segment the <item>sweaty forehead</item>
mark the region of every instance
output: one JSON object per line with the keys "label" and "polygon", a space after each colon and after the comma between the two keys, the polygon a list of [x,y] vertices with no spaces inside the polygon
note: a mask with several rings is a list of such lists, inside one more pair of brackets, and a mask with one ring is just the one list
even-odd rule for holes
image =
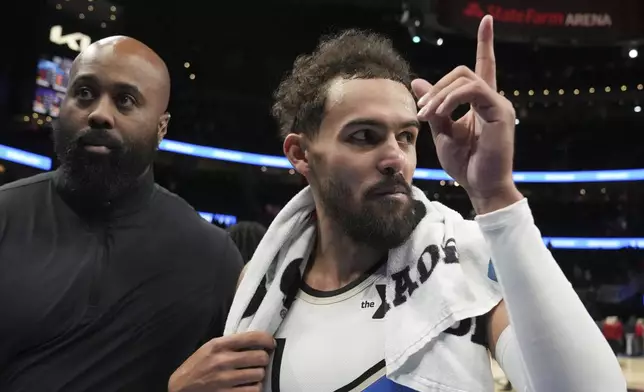
{"label": "sweaty forehead", "polygon": [[413,96],[403,84],[389,79],[337,79],[328,86],[325,109],[327,116],[331,116],[336,120],[347,117],[372,117],[376,116],[387,117],[405,117],[392,119],[398,121],[416,118],[416,105]]}

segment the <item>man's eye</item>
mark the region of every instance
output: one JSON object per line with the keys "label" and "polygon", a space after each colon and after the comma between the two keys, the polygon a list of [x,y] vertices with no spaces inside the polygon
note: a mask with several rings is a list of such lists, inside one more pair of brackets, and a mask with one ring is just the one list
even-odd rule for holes
{"label": "man's eye", "polygon": [[362,141],[366,140],[367,136],[366,135],[366,130],[362,130],[352,134],[352,138],[358,140],[362,140]]}
{"label": "man's eye", "polygon": [[362,143],[371,143],[375,141],[375,136],[373,132],[369,129],[365,129],[357,131],[352,134],[351,135],[351,140],[355,142]]}
{"label": "man's eye", "polygon": [[414,142],[414,135],[412,132],[406,131],[404,132],[403,132],[398,136],[401,137],[406,143],[410,143],[410,144]]}
{"label": "man's eye", "polygon": [[136,105],[136,100],[131,95],[127,94],[121,96],[119,96],[117,100],[117,105],[122,108],[129,109]]}
{"label": "man's eye", "polygon": [[78,99],[85,100],[90,100],[94,98],[93,93],[89,88],[85,87],[82,87],[77,90],[76,95]]}

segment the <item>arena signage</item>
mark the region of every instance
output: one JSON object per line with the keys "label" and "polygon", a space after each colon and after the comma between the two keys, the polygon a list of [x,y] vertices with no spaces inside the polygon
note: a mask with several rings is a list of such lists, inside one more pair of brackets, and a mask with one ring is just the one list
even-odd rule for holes
{"label": "arena signage", "polygon": [[619,2],[608,2],[599,0],[441,0],[438,7],[438,20],[441,25],[449,29],[475,34],[480,20],[484,15],[489,14],[495,18],[495,26],[496,36],[501,40],[532,41],[546,41],[564,43],[608,44],[644,39],[644,25],[640,23],[638,16],[644,12],[644,3],[639,0],[625,0]]}
{"label": "arena signage", "polygon": [[82,33],[78,32],[63,35],[63,31],[62,26],[59,25],[51,26],[49,38],[51,42],[57,45],[66,45],[70,49],[77,52],[80,52],[87,48],[92,42],[91,37]]}
{"label": "arena signage", "polygon": [[493,16],[497,22],[506,23],[513,23],[527,25],[536,25],[586,27],[612,27],[612,16],[608,13],[570,13],[541,11],[534,8],[520,9],[522,8],[505,8],[501,5],[491,4],[484,8],[479,2],[469,2],[462,12],[463,16],[480,20],[485,14],[489,14]]}

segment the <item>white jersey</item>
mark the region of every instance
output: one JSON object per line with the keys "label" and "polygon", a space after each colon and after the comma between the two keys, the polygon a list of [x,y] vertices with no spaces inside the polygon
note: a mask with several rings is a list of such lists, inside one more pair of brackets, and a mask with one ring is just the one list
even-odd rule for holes
{"label": "white jersey", "polygon": [[[265,392],[332,392],[367,391],[372,392],[413,391],[386,379],[385,374],[384,347],[385,319],[388,310],[384,301],[385,293],[385,266],[381,265],[355,282],[341,289],[330,292],[321,292],[304,285],[298,294],[276,334],[277,346],[267,372]],[[455,377],[462,377],[466,379],[479,378],[482,385],[494,385],[491,373],[480,372],[482,368],[490,369],[490,361],[485,345],[486,333],[483,318],[464,320],[441,334],[431,343],[439,358],[445,358],[444,363],[437,363],[436,367],[445,367]],[[476,366],[468,366],[475,361]]]}

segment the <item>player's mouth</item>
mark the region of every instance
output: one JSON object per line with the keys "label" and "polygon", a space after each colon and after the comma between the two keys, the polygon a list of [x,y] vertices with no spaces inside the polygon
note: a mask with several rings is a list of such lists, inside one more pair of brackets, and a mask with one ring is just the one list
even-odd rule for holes
{"label": "player's mouth", "polygon": [[109,154],[112,150],[112,149],[104,145],[96,145],[86,144],[85,146],[84,144],[84,149],[89,152],[99,154]]}
{"label": "player's mouth", "polygon": [[395,199],[403,201],[409,199],[409,190],[405,186],[399,185],[395,185],[393,186],[383,187],[372,193],[374,197],[383,198],[388,198]]}

